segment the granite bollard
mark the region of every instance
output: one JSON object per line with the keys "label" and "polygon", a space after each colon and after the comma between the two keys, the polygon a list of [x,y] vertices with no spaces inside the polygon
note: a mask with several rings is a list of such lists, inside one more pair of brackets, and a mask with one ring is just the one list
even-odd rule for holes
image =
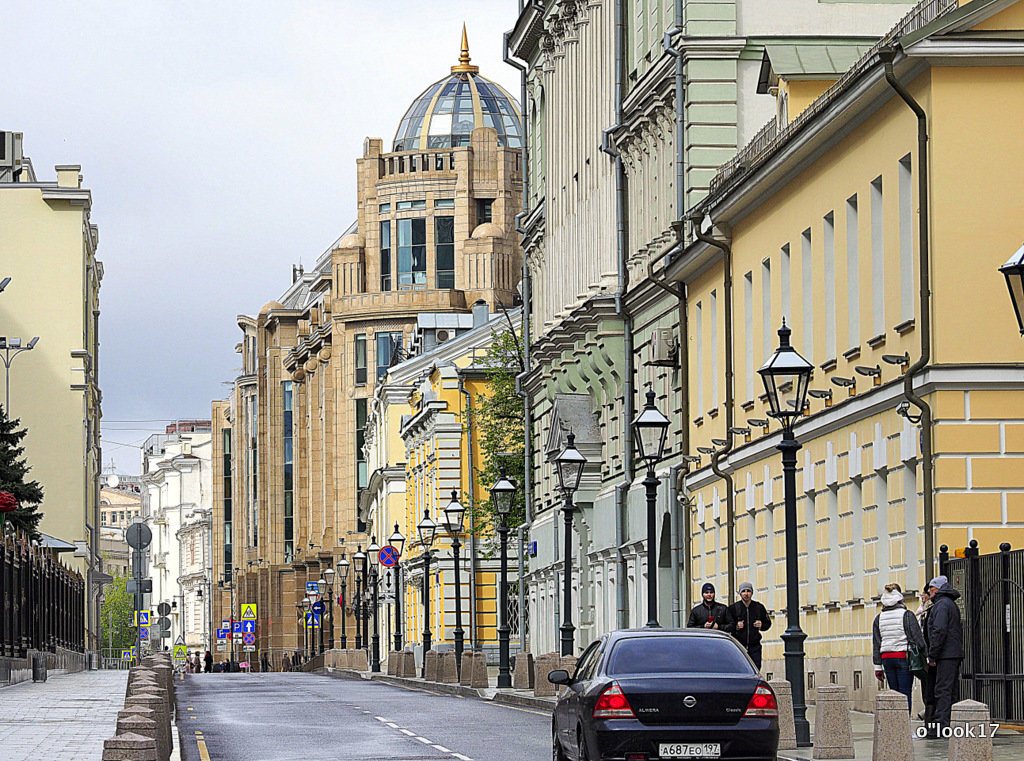
{"label": "granite bollard", "polygon": [[406,678],[415,678],[417,675],[415,660],[415,653],[411,650],[404,650],[400,652],[399,669],[398,676]]}
{"label": "granite bollard", "polygon": [[784,679],[770,680],[769,685],[775,691],[779,714],[779,724],[780,732],[778,750],[793,750],[797,748],[795,733],[795,719],[793,705],[791,685],[789,681]]}
{"label": "granite bollard", "polygon": [[490,687],[490,683],[488,669],[486,652],[482,651],[473,652],[471,663],[471,676],[469,686],[475,689],[485,689]]}
{"label": "granite bollard", "polygon": [[459,684],[462,686],[470,686],[472,681],[473,659],[473,652],[470,650],[464,650],[461,656],[461,661],[459,664]]}
{"label": "granite bollard", "polygon": [[515,665],[513,677],[513,688],[517,690],[529,690],[534,688],[534,658],[533,654],[527,651],[522,651],[515,656]]}
{"label": "granite bollard", "polygon": [[171,746],[171,736],[169,707],[166,701],[166,695],[162,689],[151,688],[131,695],[125,702],[126,708],[130,705],[140,705],[152,709],[157,726],[157,754],[160,761],[165,761],[169,758]]}
{"label": "granite bollard", "polygon": [[832,684],[826,684],[818,687],[816,691],[816,702],[813,759],[855,759],[852,743],[851,703],[846,686]]}
{"label": "granite bollard", "polygon": [[986,704],[971,700],[964,700],[952,705],[950,729],[952,733],[949,742],[948,761],[992,761],[993,755],[992,731],[990,712]]}
{"label": "granite bollard", "polygon": [[459,682],[455,653],[452,651],[446,651],[440,654],[439,678],[436,681],[447,684],[458,684]]}
{"label": "granite bollard", "polygon": [[429,650],[424,655],[424,665],[423,678],[429,682],[438,682],[438,677],[439,655],[437,651],[433,650]]}
{"label": "granite bollard", "polygon": [[158,738],[158,730],[157,723],[154,719],[145,717],[138,714],[129,714],[123,717],[119,717],[116,724],[116,735],[123,735],[129,733],[151,738],[156,742]]}
{"label": "granite bollard", "polygon": [[156,742],[151,738],[132,733],[120,734],[104,741],[103,753],[102,757],[103,761],[158,761]]}
{"label": "granite bollard", "polygon": [[368,671],[369,669],[369,664],[366,650],[360,649],[355,649],[350,651],[348,661],[348,668],[363,672]]}
{"label": "granite bollard", "polygon": [[552,671],[560,668],[559,661],[559,655],[556,653],[547,653],[537,656],[535,663],[534,694],[537,697],[551,697],[555,695],[558,687],[548,681],[548,674]]}
{"label": "granite bollard", "polygon": [[901,693],[891,690],[885,690],[877,693],[875,703],[872,755],[872,761],[914,761],[909,716],[906,697]]}
{"label": "granite bollard", "polygon": [[388,652],[387,663],[387,670],[386,672],[388,676],[397,676],[398,663],[399,655],[397,651],[391,650]]}

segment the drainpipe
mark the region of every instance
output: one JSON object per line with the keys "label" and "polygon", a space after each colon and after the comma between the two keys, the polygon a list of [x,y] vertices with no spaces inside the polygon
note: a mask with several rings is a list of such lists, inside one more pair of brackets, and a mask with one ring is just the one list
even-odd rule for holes
{"label": "drainpipe", "polygon": [[[468,544],[470,564],[470,574],[471,578],[469,607],[470,611],[470,625],[471,637],[475,649],[480,650],[479,632],[477,625],[477,563],[475,521],[475,510],[469,510],[469,540]],[[475,506],[475,482],[473,446],[472,402],[471,395],[464,385],[464,378],[460,372],[459,377],[459,392],[465,396],[466,405],[463,418],[466,422],[467,441],[468,493],[469,503]]]}
{"label": "drainpipe", "polygon": [[615,44],[615,124],[603,132],[601,150],[614,159],[616,208],[617,284],[615,295],[615,309],[623,324],[624,354],[625,365],[623,395],[623,413],[625,424],[623,470],[623,481],[615,487],[615,536],[619,583],[615,585],[617,602],[617,628],[625,628],[628,624],[628,606],[626,585],[627,569],[622,547],[626,539],[628,500],[628,493],[634,474],[632,427],[634,401],[633,380],[634,368],[632,319],[623,301],[630,282],[626,262],[627,253],[625,172],[620,152],[613,145],[611,134],[621,125],[623,113],[625,30],[623,0],[616,0],[614,8]]}
{"label": "drainpipe", "polygon": [[[523,399],[524,432],[524,470],[523,487],[525,510],[525,521],[517,528],[518,554],[518,565],[519,627],[520,651],[527,652],[527,599],[525,578],[526,574],[525,560],[526,540],[533,520],[532,447],[533,420],[532,415],[532,401],[521,380],[531,371],[531,329],[532,283],[530,271],[523,250],[521,266],[522,304],[522,340],[523,362],[522,373],[516,380],[516,390]],[[510,31],[504,34],[504,62],[520,71],[523,138],[521,151],[522,159],[522,209],[515,217],[515,230],[525,238],[526,231],[522,224],[529,211],[529,162],[527,87],[527,68],[510,57],[508,46]],[[520,1],[520,14],[524,3]]]}
{"label": "drainpipe", "polygon": [[935,559],[932,442],[932,413],[929,404],[914,391],[913,384],[915,376],[927,366],[930,360],[930,310],[931,306],[930,271],[928,153],[927,115],[922,107],[896,78],[893,69],[895,50],[892,46],[879,49],[879,56],[884,66],[885,80],[914,113],[917,119],[918,155],[920,305],[920,323],[921,355],[906,371],[903,378],[905,399],[920,410],[922,465],[922,478],[926,568],[929,576],[934,572]]}
{"label": "drainpipe", "polygon": [[702,215],[697,214],[691,217],[695,237],[699,240],[720,249],[723,253],[724,287],[725,347],[725,429],[726,446],[716,449],[711,458],[711,470],[725,483],[726,491],[727,563],[727,573],[728,599],[735,599],[735,505],[734,484],[732,473],[721,468],[721,460],[732,451],[734,418],[733,317],[733,299],[732,254],[731,247],[727,242],[716,240],[701,230]]}

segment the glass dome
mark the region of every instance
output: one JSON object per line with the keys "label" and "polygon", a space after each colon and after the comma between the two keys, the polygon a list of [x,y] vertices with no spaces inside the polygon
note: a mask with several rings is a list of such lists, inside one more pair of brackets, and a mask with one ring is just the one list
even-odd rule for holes
{"label": "glass dome", "polygon": [[416,98],[402,119],[394,141],[393,151],[441,149],[468,145],[473,128],[484,126],[491,127],[497,131],[499,145],[511,148],[522,148],[522,127],[519,106],[509,94],[495,83],[479,75],[477,67],[469,65],[468,46],[464,29],[462,53],[459,65],[453,66],[449,76],[431,85]]}

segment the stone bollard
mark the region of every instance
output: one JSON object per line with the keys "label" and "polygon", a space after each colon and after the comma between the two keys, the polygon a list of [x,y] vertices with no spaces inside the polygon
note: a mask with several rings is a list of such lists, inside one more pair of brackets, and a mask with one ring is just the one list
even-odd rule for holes
{"label": "stone bollard", "polygon": [[152,709],[157,726],[157,748],[159,761],[167,761],[170,755],[171,743],[170,719],[165,694],[162,690],[152,689],[135,693],[126,700],[126,707],[133,705],[140,705]]}
{"label": "stone bollard", "polygon": [[406,678],[416,678],[417,676],[414,651],[409,650],[403,650],[400,655],[399,670],[398,676]]}
{"label": "stone bollard", "polygon": [[437,651],[433,650],[429,650],[424,655],[424,680],[430,682],[438,682],[438,677],[439,656]]}
{"label": "stone bollard", "polygon": [[348,668],[363,672],[370,670],[369,669],[367,651],[360,649],[350,651]]}
{"label": "stone bollard", "polygon": [[565,669],[571,677],[575,670],[578,658],[575,656],[561,656],[555,668]]}
{"label": "stone bollard", "polygon": [[903,694],[892,690],[885,690],[877,693],[875,702],[872,756],[872,761],[914,761],[914,752],[912,742],[907,700]]}
{"label": "stone bollard", "polygon": [[387,663],[387,676],[397,676],[398,656],[397,651],[391,650],[388,652]]}
{"label": "stone bollard", "polygon": [[791,685],[789,681],[784,679],[776,679],[769,682],[776,695],[779,714],[779,726],[780,732],[778,750],[795,750],[797,747],[795,733],[795,719],[793,705]]}
{"label": "stone bollard", "polygon": [[138,714],[129,714],[124,717],[119,717],[116,724],[116,735],[122,735],[130,733],[150,738],[156,743],[158,738],[158,730],[157,723],[154,719],[144,717]]}
{"label": "stone bollard", "polygon": [[559,655],[555,653],[540,654],[535,660],[534,695],[537,697],[552,697],[556,694],[557,686],[549,682],[547,677],[550,671],[560,668],[559,661]]}
{"label": "stone bollard", "polygon": [[471,662],[471,677],[469,687],[476,689],[486,689],[490,687],[490,683],[486,653],[483,651],[478,651],[473,654]]}
{"label": "stone bollard", "polygon": [[513,678],[513,687],[517,690],[529,690],[534,688],[534,658],[532,653],[524,651],[517,654],[515,658],[515,666]]}
{"label": "stone bollard", "polygon": [[473,665],[473,659],[474,655],[471,650],[465,650],[461,656],[461,662],[459,665],[459,684],[462,686],[470,686],[472,681]]}
{"label": "stone bollard", "polygon": [[446,651],[440,654],[439,671],[439,675],[437,681],[447,684],[459,684],[456,659],[453,651]]}
{"label": "stone bollard", "polygon": [[993,749],[990,712],[987,705],[973,700],[964,700],[952,705],[950,729],[953,731],[949,741],[948,761],[992,761]]}
{"label": "stone bollard", "polygon": [[175,698],[173,671],[171,666],[161,663],[153,667],[152,671],[157,678],[158,683],[167,691],[173,705]]}
{"label": "stone bollard", "polygon": [[336,662],[338,669],[349,669],[350,649],[344,649],[340,650]]}
{"label": "stone bollard", "polygon": [[813,759],[855,759],[852,743],[851,703],[846,686],[832,684],[818,686],[816,693],[816,702]]}
{"label": "stone bollard", "polygon": [[151,738],[131,733],[125,733],[105,740],[102,757],[103,761],[158,761],[156,742]]}

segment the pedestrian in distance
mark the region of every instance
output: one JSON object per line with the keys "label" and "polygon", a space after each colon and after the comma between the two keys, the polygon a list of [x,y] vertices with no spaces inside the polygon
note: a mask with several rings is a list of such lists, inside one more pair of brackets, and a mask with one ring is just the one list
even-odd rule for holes
{"label": "pedestrian in distance", "polygon": [[[925,709],[917,716],[927,724],[934,721],[935,699],[934,693],[935,683],[935,669],[928,665],[925,675],[921,680],[922,699]],[[931,588],[927,587],[920,594],[921,603],[915,614],[927,643],[927,619],[932,603]]]}
{"label": "pedestrian in distance", "polygon": [[728,607],[715,601],[715,586],[710,583],[705,583],[701,588],[702,602],[692,609],[687,624],[687,628],[699,628],[714,629],[729,633],[733,632],[733,619]]}
{"label": "pedestrian in distance", "polygon": [[290,656],[285,652],[282,658],[282,670],[285,672],[290,672],[292,669],[292,665]]}
{"label": "pedestrian in distance", "polygon": [[197,674],[202,673],[202,663],[200,659],[200,655],[198,651],[193,652],[193,661],[192,665],[193,669],[193,673]]}
{"label": "pedestrian in distance", "polygon": [[261,672],[269,672],[271,669],[271,667],[267,653],[263,652],[261,655],[260,664],[260,668]]}
{"label": "pedestrian in distance", "polygon": [[927,646],[916,615],[906,608],[900,584],[892,583],[885,586],[885,590],[881,596],[882,610],[875,618],[873,624],[873,660],[876,676],[881,682],[884,678],[890,688],[906,696],[909,714],[911,709],[914,677],[910,664],[909,651],[912,645],[922,653],[926,652]]}
{"label": "pedestrian in distance", "polygon": [[962,623],[959,608],[955,602],[961,594],[952,587],[946,576],[938,576],[929,581],[932,601],[927,617],[928,665],[935,669],[935,708],[933,721],[927,726],[930,736],[937,736],[950,725],[952,705],[958,693],[957,684],[959,671],[964,655]]}
{"label": "pedestrian in distance", "polygon": [[190,674],[194,673],[194,664],[191,653],[186,652],[185,667],[186,673]]}
{"label": "pedestrian in distance", "polygon": [[760,602],[753,600],[753,587],[751,581],[740,582],[739,589],[740,600],[729,607],[729,612],[735,624],[733,635],[744,647],[759,671],[762,665],[762,632],[767,631],[771,626],[771,620],[765,607]]}
{"label": "pedestrian in distance", "polygon": [[205,673],[212,673],[214,660],[211,651],[207,650],[204,657],[205,669],[204,668]]}

